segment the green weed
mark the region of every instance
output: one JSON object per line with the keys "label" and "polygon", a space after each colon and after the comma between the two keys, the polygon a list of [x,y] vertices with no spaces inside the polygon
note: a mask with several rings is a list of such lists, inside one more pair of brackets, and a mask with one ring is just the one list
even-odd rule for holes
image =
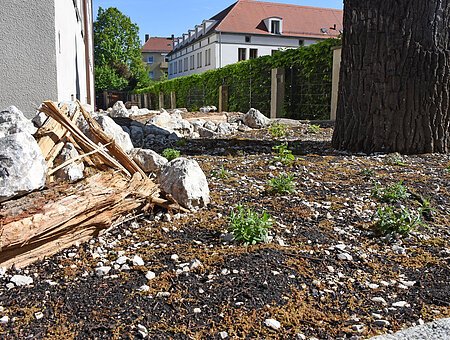
{"label": "green weed", "polygon": [[268,182],[269,192],[273,193],[282,194],[290,194],[294,192],[295,192],[295,188],[294,175],[292,174],[282,174],[277,177],[272,178]]}
{"label": "green weed", "polygon": [[269,133],[271,134],[272,138],[281,138],[286,136],[287,132],[286,125],[278,123],[273,123],[268,129]]}
{"label": "green weed", "polygon": [[274,158],[274,161],[283,163],[284,165],[288,165],[292,164],[295,159],[295,157],[292,153],[292,151],[288,149],[288,146],[287,142],[286,142],[273,147],[272,149],[275,151],[276,155]]}
{"label": "green weed", "polygon": [[175,159],[180,157],[181,154],[180,151],[171,148],[167,148],[163,150],[162,155],[162,156],[166,158],[169,162]]}
{"label": "green weed", "polygon": [[398,182],[385,188],[383,188],[376,184],[372,191],[372,196],[378,199],[383,202],[394,203],[407,198],[410,196],[406,187],[404,186],[402,181]]}
{"label": "green weed", "polygon": [[374,225],[375,230],[382,235],[392,234],[396,234],[405,235],[419,226],[423,224],[420,214],[411,211],[406,208],[396,208],[391,206],[387,206],[378,209],[376,213],[376,221]]}
{"label": "green weed", "polygon": [[308,125],[308,133],[315,134],[319,133],[320,131],[320,126],[318,125],[311,124],[313,125]]}
{"label": "green weed", "polygon": [[263,212],[261,215],[254,211],[250,208],[246,208],[239,204],[230,214],[229,223],[229,229],[236,241],[242,242],[246,245],[251,245],[263,242],[268,242],[268,229],[271,228],[273,222],[271,217],[267,212]]}
{"label": "green weed", "polygon": [[229,177],[230,176],[229,172],[225,169],[223,165],[222,165],[220,169],[216,171],[217,170],[212,171],[212,175],[215,177],[222,179],[225,179]]}

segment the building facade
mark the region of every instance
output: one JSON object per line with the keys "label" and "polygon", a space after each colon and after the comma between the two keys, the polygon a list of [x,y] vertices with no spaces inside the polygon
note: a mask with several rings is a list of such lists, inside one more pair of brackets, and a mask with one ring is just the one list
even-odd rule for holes
{"label": "building facade", "polygon": [[166,79],[168,75],[168,64],[167,55],[172,51],[173,47],[173,37],[166,38],[164,37],[151,37],[147,34],[145,37],[145,43],[141,50],[142,52],[143,60],[146,64],[148,66],[150,78],[154,80],[159,80]]}
{"label": "building facade", "polygon": [[93,49],[93,25],[92,0],[52,0],[40,1],[18,0],[2,0],[2,19],[0,23],[0,61],[0,109],[13,105],[17,106],[21,110],[29,117],[33,116],[40,103],[45,100],[62,101],[78,99],[82,102],[93,105],[95,100],[93,71],[94,66]]}
{"label": "building facade", "polygon": [[266,55],[270,55],[280,50],[310,45],[318,41],[332,37],[337,37],[342,31],[342,24],[343,14],[342,10],[319,8],[273,3],[251,0],[240,0],[201,24],[190,30],[181,37],[174,39],[173,51],[168,54],[169,66],[168,79],[199,73],[218,68],[244,60],[251,59]]}

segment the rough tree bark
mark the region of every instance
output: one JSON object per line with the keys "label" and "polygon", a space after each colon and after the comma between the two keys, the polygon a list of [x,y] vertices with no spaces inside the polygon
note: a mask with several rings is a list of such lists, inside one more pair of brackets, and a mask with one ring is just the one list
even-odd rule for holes
{"label": "rough tree bark", "polygon": [[406,154],[415,154],[435,152],[449,153],[450,147],[450,0],[344,0],[344,28],[341,73],[336,126],[333,138],[333,146],[338,149],[354,152],[398,152]]}

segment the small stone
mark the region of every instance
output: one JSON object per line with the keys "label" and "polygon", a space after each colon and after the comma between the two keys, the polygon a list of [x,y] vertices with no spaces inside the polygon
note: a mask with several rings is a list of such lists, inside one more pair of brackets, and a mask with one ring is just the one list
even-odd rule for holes
{"label": "small stone", "polygon": [[142,337],[143,338],[147,338],[148,336],[148,331],[146,327],[140,324],[138,324],[137,327],[139,333]]}
{"label": "small stone", "polygon": [[199,308],[194,308],[193,312],[196,314],[197,314],[201,313],[201,309]]}
{"label": "small stone", "polygon": [[41,312],[37,312],[34,314],[36,319],[39,320],[43,318],[44,316],[45,315]]}
{"label": "small stone", "polygon": [[381,297],[373,297],[372,300],[373,302],[380,303],[384,305],[387,305],[387,303],[385,299]]}
{"label": "small stone", "polygon": [[234,237],[233,234],[229,233],[223,233],[225,234],[221,234],[220,237],[223,242],[229,242],[233,241]]}
{"label": "small stone", "polygon": [[357,324],[359,325],[354,325],[352,326],[352,330],[358,333],[362,333],[364,331],[365,327],[365,325],[361,324]]}
{"label": "small stone", "polygon": [[145,276],[147,280],[153,280],[156,276],[156,274],[152,271],[148,271]]}
{"label": "small stone", "polygon": [[169,213],[165,213],[167,214],[164,214],[163,219],[164,222],[171,222],[172,218],[170,214]]}
{"label": "small stone", "polygon": [[171,258],[172,261],[177,262],[179,260],[179,256],[176,254],[172,254],[170,258]]}
{"label": "small stone", "polygon": [[122,271],[126,271],[130,270],[130,268],[128,264],[123,264],[125,265],[122,265],[121,269]]}
{"label": "small stone", "polygon": [[172,294],[169,292],[158,292],[156,296],[158,298],[164,297],[168,297]]}
{"label": "small stone", "polygon": [[15,275],[9,280],[12,282],[17,286],[24,286],[31,285],[33,282],[33,278],[29,277],[30,276],[19,275]]}
{"label": "small stone", "polygon": [[7,324],[9,321],[9,317],[7,316],[2,316],[4,317],[0,318],[0,324]]}
{"label": "small stone", "polygon": [[281,328],[281,326],[280,322],[274,319],[266,319],[264,323],[265,323],[266,326],[275,330],[277,330]]}
{"label": "small stone", "polygon": [[390,326],[390,322],[386,320],[380,319],[379,320],[375,320],[374,323],[376,326],[381,327],[386,327]]}
{"label": "small stone", "polygon": [[97,267],[95,270],[96,275],[99,277],[101,277],[107,275],[111,269],[111,267],[107,266],[103,266],[101,267]]}
{"label": "small stone", "polygon": [[137,255],[134,256],[132,261],[134,266],[144,266],[145,264],[145,263],[141,257]]}
{"label": "small stone", "polygon": [[343,253],[339,253],[337,256],[337,257],[339,260],[348,261],[353,261],[353,257],[349,254],[344,252]]}
{"label": "small stone", "polygon": [[327,268],[330,273],[334,273],[335,271],[334,267],[330,266],[327,266]]}
{"label": "small stone", "polygon": [[379,285],[377,284],[372,284],[374,283],[370,284],[367,286],[371,289],[378,289],[379,287]]}
{"label": "small stone", "polygon": [[202,261],[197,260],[199,259],[195,259],[191,261],[190,265],[190,269],[192,270],[203,266],[201,262]]}
{"label": "small stone", "polygon": [[230,274],[230,271],[229,270],[225,268],[226,269],[222,269],[221,274],[225,276],[226,275]]}
{"label": "small stone", "polygon": [[410,307],[410,304],[408,302],[404,301],[397,301],[399,302],[392,303],[393,308],[394,307],[398,307],[401,308]]}
{"label": "small stone", "polygon": [[151,288],[147,285],[143,285],[137,289],[139,290],[137,291],[144,292],[148,292],[150,289]]}
{"label": "small stone", "polygon": [[228,333],[225,331],[221,331],[223,332],[219,332],[219,335],[221,339],[225,339],[228,338]]}
{"label": "small stone", "polygon": [[125,264],[127,262],[128,258],[127,256],[121,256],[117,258],[115,262],[116,264],[121,265]]}

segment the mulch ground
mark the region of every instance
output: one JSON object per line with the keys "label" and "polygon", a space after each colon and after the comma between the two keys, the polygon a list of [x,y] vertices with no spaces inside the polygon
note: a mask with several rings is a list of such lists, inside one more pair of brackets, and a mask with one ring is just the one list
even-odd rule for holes
{"label": "mulch ground", "polygon": [[[450,188],[449,155],[351,155],[334,151],[330,145],[332,128],[325,128],[317,133],[308,133],[307,128],[288,128],[287,138],[273,139],[267,130],[253,131],[218,140],[188,140],[172,145],[185,155],[198,161],[208,178],[212,201],[208,209],[185,215],[160,211],[134,216],[132,211],[126,221],[110,229],[98,238],[72,248],[22,270],[8,270],[0,280],[0,317],[9,316],[9,322],[0,325],[0,337],[12,339],[135,339],[146,335],[151,339],[220,339],[227,334],[229,338],[365,339],[373,335],[391,332],[424,322],[450,316]],[[407,207],[412,212],[419,211],[422,197],[430,201],[431,208],[423,223],[406,236],[377,234],[373,228],[376,209],[386,205],[373,195],[374,186],[384,187],[400,182],[409,189],[410,196],[394,205]],[[240,203],[259,212],[267,211],[275,221],[270,233],[271,243],[248,246],[227,239],[230,212]],[[270,194],[267,185],[268,180],[283,173],[295,175],[296,193],[282,195]],[[285,165],[275,162],[272,147],[286,141],[296,157],[292,164]],[[35,280],[31,286],[6,288],[13,274],[29,275]],[[265,326],[265,319],[277,319],[282,327],[277,330]],[[96,276],[95,267],[112,266],[107,276]],[[135,254],[144,259],[144,266],[132,264]],[[115,262],[121,255],[129,258],[126,264]],[[157,276],[150,280],[145,277],[149,270]]]}

